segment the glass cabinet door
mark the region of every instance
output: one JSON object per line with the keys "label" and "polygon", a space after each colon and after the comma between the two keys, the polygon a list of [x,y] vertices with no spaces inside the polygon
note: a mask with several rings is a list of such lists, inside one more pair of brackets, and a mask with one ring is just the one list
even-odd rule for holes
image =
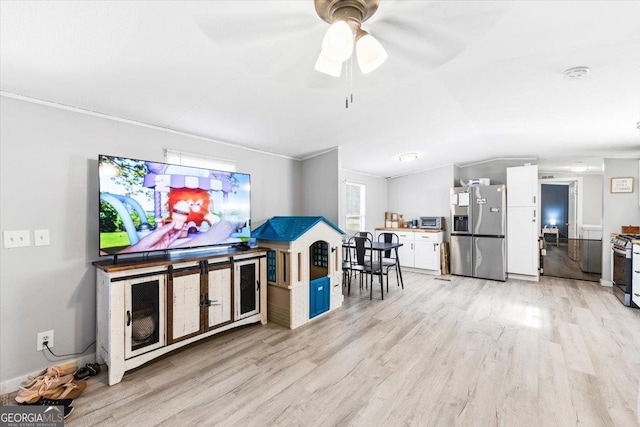
{"label": "glass cabinet door", "polygon": [[125,280],[125,359],[165,346],[165,319],[164,315],[165,297],[165,274]]}
{"label": "glass cabinet door", "polygon": [[259,281],[259,259],[252,259],[250,260],[239,261],[234,264],[235,304],[236,313],[235,320],[251,316],[260,312],[259,301],[260,282]]}

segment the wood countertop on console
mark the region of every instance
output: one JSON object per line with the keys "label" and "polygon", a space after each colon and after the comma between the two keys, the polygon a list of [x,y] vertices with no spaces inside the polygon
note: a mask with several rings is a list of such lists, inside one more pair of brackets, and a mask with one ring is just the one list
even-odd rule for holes
{"label": "wood countertop on console", "polygon": [[106,272],[124,271],[144,267],[151,267],[174,264],[180,262],[199,261],[220,258],[226,258],[256,254],[267,251],[267,249],[258,247],[252,248],[244,246],[236,246],[226,249],[208,250],[167,253],[161,253],[151,254],[147,256],[132,256],[120,255],[116,263],[113,258],[96,261],[91,263],[97,268]]}

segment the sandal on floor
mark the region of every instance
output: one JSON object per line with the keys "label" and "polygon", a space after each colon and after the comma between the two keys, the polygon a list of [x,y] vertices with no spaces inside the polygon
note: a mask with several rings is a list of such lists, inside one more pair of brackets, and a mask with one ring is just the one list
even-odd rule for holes
{"label": "sandal on floor", "polygon": [[20,387],[20,390],[15,398],[17,403],[35,403],[42,397],[53,397],[50,395],[57,393],[62,386],[74,380],[73,379],[73,375],[68,375],[53,378],[45,375],[42,378],[38,377],[30,387]]}
{"label": "sandal on floor", "polygon": [[78,369],[74,376],[75,379],[78,380],[85,379],[91,376],[95,376],[96,375],[100,372],[100,368],[99,364],[95,363],[96,364],[86,364],[86,366]]}
{"label": "sandal on floor", "polygon": [[78,368],[76,364],[72,363],[67,363],[65,364],[53,366],[47,369],[46,375],[52,377],[59,377],[71,374],[72,376],[76,372]]}
{"label": "sandal on floor", "polygon": [[59,389],[55,390],[55,392],[45,396],[50,399],[74,399],[80,396],[87,386],[86,380],[74,380],[65,384]]}

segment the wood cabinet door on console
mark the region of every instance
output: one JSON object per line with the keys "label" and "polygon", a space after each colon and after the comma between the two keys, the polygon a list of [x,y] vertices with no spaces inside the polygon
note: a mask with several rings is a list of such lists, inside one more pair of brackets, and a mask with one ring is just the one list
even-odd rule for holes
{"label": "wood cabinet door on console", "polygon": [[208,300],[209,307],[208,310],[208,328],[213,328],[231,322],[232,318],[232,288],[230,264],[227,263],[222,265],[209,264],[209,270],[207,284],[207,293],[204,298]]}
{"label": "wood cabinet door on console", "polygon": [[201,270],[198,264],[191,267],[174,269],[169,275],[167,299],[168,301],[167,311],[168,325],[168,344],[188,338],[203,332],[201,317],[203,315],[202,311],[201,288]]}
{"label": "wood cabinet door on console", "polygon": [[260,280],[261,274],[259,261],[256,257],[255,259],[241,260],[234,263],[234,300],[235,310],[234,321],[260,313]]}

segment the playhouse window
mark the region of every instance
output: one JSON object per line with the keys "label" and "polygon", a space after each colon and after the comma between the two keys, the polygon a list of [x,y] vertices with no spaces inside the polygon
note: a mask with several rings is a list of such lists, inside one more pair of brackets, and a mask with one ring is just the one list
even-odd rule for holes
{"label": "playhouse window", "polygon": [[285,252],[281,252],[282,256],[282,281],[284,284],[288,284],[287,272],[288,266],[288,262],[289,254]]}
{"label": "playhouse window", "polygon": [[312,262],[314,266],[326,268],[328,267],[328,246],[326,242],[318,241],[313,244],[312,249],[312,254],[313,258]]}
{"label": "playhouse window", "polygon": [[267,253],[267,280],[270,282],[277,283],[277,276],[276,255],[276,251],[270,249]]}
{"label": "playhouse window", "polygon": [[345,184],[345,207],[346,215],[345,228],[348,234],[352,234],[356,232],[365,230],[365,211],[366,204],[365,185],[347,182]]}

